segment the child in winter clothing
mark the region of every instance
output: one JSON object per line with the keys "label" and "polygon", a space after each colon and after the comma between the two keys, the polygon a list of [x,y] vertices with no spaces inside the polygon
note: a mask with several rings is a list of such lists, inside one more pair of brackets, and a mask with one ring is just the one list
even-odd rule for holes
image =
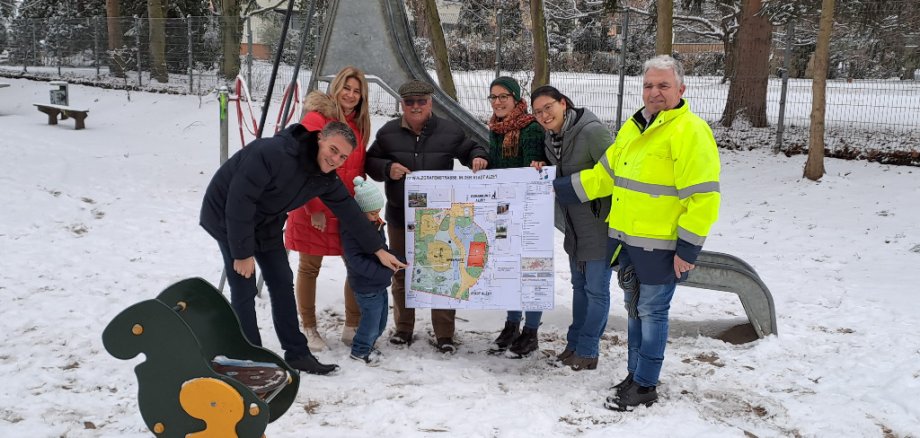
{"label": "child in winter clothing", "polygon": [[[370,366],[378,366],[380,359],[380,352],[374,348],[375,342],[383,332],[387,322],[388,304],[387,288],[391,283],[393,271],[380,263],[375,256],[363,250],[358,236],[347,228],[340,228],[342,246],[347,270],[347,279],[353,291],[361,313],[359,324],[353,340],[350,358],[361,361]],[[367,218],[377,229],[381,238],[386,241],[384,225],[379,213],[385,204],[385,199],[377,188],[371,183],[366,182],[361,176],[354,177],[355,199]]]}

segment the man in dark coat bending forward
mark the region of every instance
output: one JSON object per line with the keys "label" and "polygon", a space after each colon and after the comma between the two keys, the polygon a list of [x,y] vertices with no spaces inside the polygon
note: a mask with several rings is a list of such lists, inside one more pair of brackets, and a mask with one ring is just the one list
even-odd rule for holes
{"label": "man in dark coat bending forward", "polygon": [[299,328],[293,291],[293,276],[283,242],[283,228],[288,212],[303,205],[314,197],[320,198],[349,230],[358,236],[365,252],[375,254],[383,265],[395,270],[406,266],[384,249],[385,245],[338,177],[334,170],[342,165],[356,144],[353,131],[343,122],[330,122],[319,132],[308,132],[301,124],[296,124],[267,139],[257,139],[236,153],[218,169],[206,190],[199,223],[218,243],[223,257],[231,294],[231,304],[240,320],[244,334],[252,344],[262,345],[256,320],[254,300],[256,295],[255,262],[259,264],[270,295],[274,326],[286,360],[292,367],[313,374],[327,374],[337,369],[336,365],[321,364],[311,353]]}

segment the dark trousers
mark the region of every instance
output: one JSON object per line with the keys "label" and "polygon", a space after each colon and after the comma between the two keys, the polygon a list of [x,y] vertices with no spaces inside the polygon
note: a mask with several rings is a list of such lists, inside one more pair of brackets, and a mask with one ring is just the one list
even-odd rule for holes
{"label": "dark trousers", "polygon": [[[289,265],[287,253],[284,248],[280,249],[253,253],[259,267],[270,297],[274,327],[284,353],[285,360],[295,360],[310,354],[306,339],[299,328],[297,310],[293,289],[293,274]],[[233,268],[233,261],[228,245],[224,242],[218,242],[223,257],[231,298],[231,304],[239,319],[244,335],[252,343],[261,347],[262,343],[256,319],[255,306],[255,298],[257,294],[256,274],[247,279],[235,272]]]}
{"label": "dark trousers", "polygon": [[[395,326],[397,331],[412,333],[414,329],[415,319],[415,308],[406,308],[405,275],[405,270],[400,270],[394,275],[392,289]],[[455,317],[456,311],[452,309],[431,309],[432,324],[436,338],[453,337],[455,329]],[[387,234],[390,241],[390,248],[393,254],[397,256],[405,257],[405,228],[388,224]]]}

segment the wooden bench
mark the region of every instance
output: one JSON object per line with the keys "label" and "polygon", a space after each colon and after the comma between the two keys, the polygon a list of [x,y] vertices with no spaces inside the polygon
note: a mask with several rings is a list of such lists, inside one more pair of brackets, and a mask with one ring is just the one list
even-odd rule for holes
{"label": "wooden bench", "polygon": [[85,125],[84,121],[88,114],[89,110],[87,109],[81,109],[59,105],[34,103],[38,110],[48,115],[48,125],[56,125],[60,114],[62,120],[70,117],[75,120],[75,130],[85,129]]}

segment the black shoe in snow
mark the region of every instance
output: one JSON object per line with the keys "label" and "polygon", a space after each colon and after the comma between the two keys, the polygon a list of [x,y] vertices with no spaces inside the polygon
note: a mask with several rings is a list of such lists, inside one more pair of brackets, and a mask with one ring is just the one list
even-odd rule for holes
{"label": "black shoe in snow", "polygon": [[506,354],[506,357],[513,358],[522,358],[529,355],[539,348],[537,329],[533,329],[525,327],[515,341],[514,341]]}
{"label": "black shoe in snow", "polygon": [[647,407],[655,403],[658,400],[656,386],[644,387],[634,382],[626,386],[623,390],[612,396],[608,397],[604,404],[605,408],[616,411],[625,412],[633,411],[637,407],[643,405]]}
{"label": "black shoe in snow", "polygon": [[442,338],[437,338],[434,345],[440,353],[451,354],[455,353],[457,349],[452,337],[444,337]]}
{"label": "black shoe in snow", "polygon": [[503,329],[498,336],[493,342],[494,348],[490,349],[490,353],[499,353],[503,352],[509,348],[520,334],[520,322],[516,322],[506,321]]}
{"label": "black shoe in snow", "polygon": [[403,345],[407,346],[407,347],[411,345],[413,336],[411,332],[396,331],[389,339],[390,344],[397,345]]}
{"label": "black shoe in snow", "polygon": [[293,368],[309,374],[320,375],[327,375],[334,372],[339,368],[338,365],[332,364],[322,364],[309,352],[306,356],[301,358],[287,361],[288,364]]}
{"label": "black shoe in snow", "polygon": [[633,384],[633,373],[630,372],[622,381],[610,388],[612,390],[617,394],[621,393],[623,391],[631,385]]}
{"label": "black shoe in snow", "polygon": [[366,365],[370,367],[374,367],[379,366],[381,361],[382,355],[377,349],[373,349],[365,356],[358,356],[354,354],[349,355],[350,359],[362,362]]}

